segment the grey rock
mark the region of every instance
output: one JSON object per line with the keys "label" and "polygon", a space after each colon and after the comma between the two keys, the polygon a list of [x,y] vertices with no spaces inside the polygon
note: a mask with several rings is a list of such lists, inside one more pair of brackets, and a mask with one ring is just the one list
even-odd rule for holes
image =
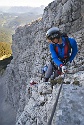
{"label": "grey rock", "polygon": [[[84,63],[84,58],[83,60],[84,52],[84,4],[83,0],[82,1],[74,0],[55,0],[47,6],[44,10],[44,12],[42,18],[35,21],[30,24],[17,28],[14,35],[13,36],[13,42],[12,46],[13,54],[13,59],[9,65],[8,65],[4,74],[3,75],[4,83],[6,84],[7,100],[15,107],[17,112],[16,121],[16,125],[46,125],[50,117],[52,110],[59,88],[60,85],[55,85],[52,91],[50,84],[46,84],[41,82],[40,77],[40,72],[41,68],[46,62],[50,60],[50,54],[48,46],[48,43],[46,42],[46,38],[45,36],[48,29],[53,26],[60,26],[58,27],[62,30],[61,31],[67,32],[70,37],[74,37],[76,39],[78,46],[79,50],[77,55],[74,60],[75,63],[72,63],[72,66],[70,67],[70,71],[75,73],[74,75],[68,74],[67,75],[66,81],[67,81],[67,77],[70,81],[70,85],[64,85],[59,99],[59,103],[57,108],[57,112],[52,122],[53,125],[57,124],[60,125],[64,124],[65,125],[72,125],[76,124],[79,125],[83,125],[84,107],[84,91],[84,83],[83,85],[84,77],[84,69],[83,72],[79,72],[78,73],[79,69],[83,69]],[[73,85],[71,84],[73,83],[75,78],[76,78],[80,79],[80,83],[81,87]],[[38,84],[31,86],[30,83],[30,79],[34,79]]]}

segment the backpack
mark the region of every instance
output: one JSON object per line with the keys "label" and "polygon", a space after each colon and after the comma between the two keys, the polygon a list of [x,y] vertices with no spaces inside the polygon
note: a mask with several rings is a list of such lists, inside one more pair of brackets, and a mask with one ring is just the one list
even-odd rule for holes
{"label": "backpack", "polygon": [[[62,59],[58,57],[62,62],[66,64],[68,62],[69,58],[68,52],[69,50],[71,54],[71,45],[69,40],[68,37],[67,33],[63,32],[65,33],[61,33],[61,37],[64,37],[66,42],[65,43],[64,54],[64,58]],[[58,47],[54,45],[54,48],[58,56]]]}

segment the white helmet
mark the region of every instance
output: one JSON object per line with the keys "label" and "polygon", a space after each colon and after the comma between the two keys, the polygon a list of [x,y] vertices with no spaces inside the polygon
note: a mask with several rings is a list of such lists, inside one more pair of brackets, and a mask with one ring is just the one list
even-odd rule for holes
{"label": "white helmet", "polygon": [[59,28],[55,27],[53,27],[49,29],[46,34],[46,38],[50,40],[54,39],[55,38],[59,39],[61,36],[61,32],[60,34]]}

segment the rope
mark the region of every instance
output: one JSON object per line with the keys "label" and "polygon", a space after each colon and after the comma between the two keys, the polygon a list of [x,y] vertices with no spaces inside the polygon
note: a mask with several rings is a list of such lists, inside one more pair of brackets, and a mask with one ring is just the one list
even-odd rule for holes
{"label": "rope", "polygon": [[[63,83],[63,81],[60,86],[58,94],[55,102],[53,108],[50,118],[47,125],[51,125],[51,124],[54,114],[55,111],[58,103],[58,101],[62,87]],[[64,75],[64,77],[65,77],[65,76]]]}

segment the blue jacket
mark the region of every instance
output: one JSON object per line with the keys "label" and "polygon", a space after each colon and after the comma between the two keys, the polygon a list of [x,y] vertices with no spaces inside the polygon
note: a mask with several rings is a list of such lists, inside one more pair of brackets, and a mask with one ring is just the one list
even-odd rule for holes
{"label": "blue jacket", "polygon": [[[64,49],[65,43],[65,39],[66,38],[62,37],[62,44],[61,45],[59,44],[55,44],[55,45],[52,43],[50,43],[50,46],[49,46],[51,54],[52,59],[57,66],[61,66],[59,65],[64,64],[59,60],[58,56],[61,58],[64,58]],[[70,51],[69,53],[70,57],[69,56],[69,61],[72,62],[72,61],[76,55],[78,51],[77,45],[76,41],[72,38],[69,38],[70,43],[72,50],[70,55]],[[58,55],[56,54],[55,47],[56,46],[58,46]]]}

